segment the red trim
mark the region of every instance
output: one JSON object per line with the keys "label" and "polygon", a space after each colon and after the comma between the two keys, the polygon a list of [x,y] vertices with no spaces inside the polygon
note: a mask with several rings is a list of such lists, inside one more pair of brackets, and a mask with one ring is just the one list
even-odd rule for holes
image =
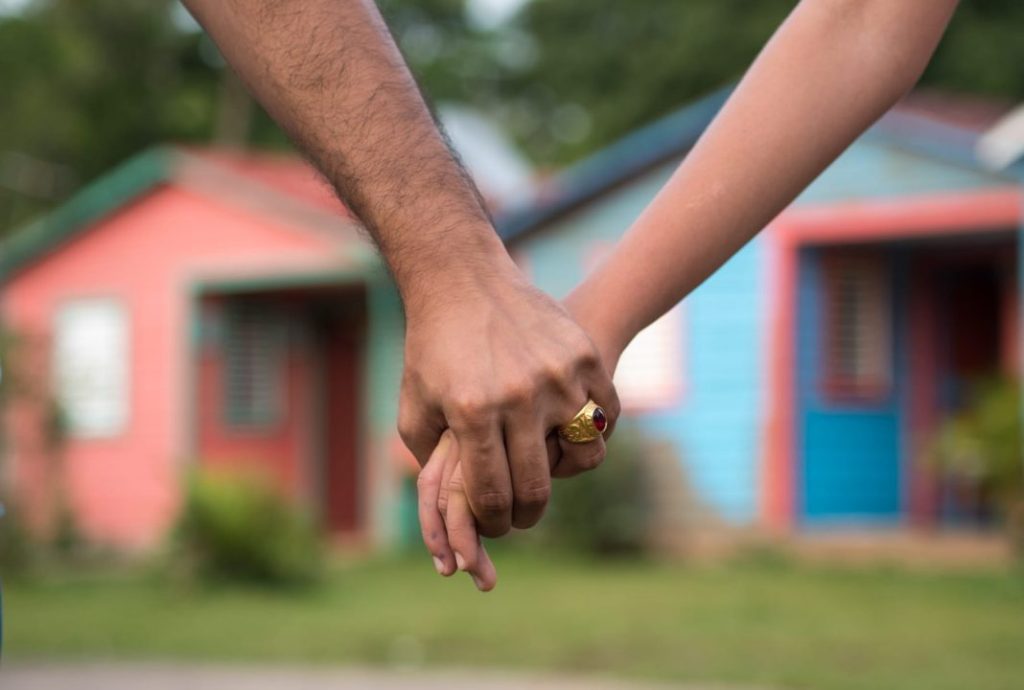
{"label": "red trim", "polygon": [[1016,186],[986,190],[794,208],[785,212],[773,223],[768,235],[772,242],[775,287],[767,365],[769,387],[765,450],[762,468],[761,516],[769,528],[786,530],[792,527],[796,520],[797,479],[796,340],[797,281],[799,268],[798,251],[802,244],[852,243],[967,234],[1020,227],[1024,209],[1024,196]]}
{"label": "red trim", "polygon": [[800,207],[784,212],[778,229],[793,242],[822,244],[861,242],[982,232],[1000,229],[1017,229],[1020,223],[1024,196],[1017,186],[993,190],[927,195],[886,200],[854,202],[824,206]]}
{"label": "red trim", "polygon": [[762,477],[761,511],[764,523],[771,529],[786,530],[793,525],[796,512],[796,489],[795,485],[796,441],[796,329],[798,261],[797,246],[780,227],[775,227],[767,236],[773,240],[771,247],[775,286],[771,293],[773,298],[768,361],[769,400]]}

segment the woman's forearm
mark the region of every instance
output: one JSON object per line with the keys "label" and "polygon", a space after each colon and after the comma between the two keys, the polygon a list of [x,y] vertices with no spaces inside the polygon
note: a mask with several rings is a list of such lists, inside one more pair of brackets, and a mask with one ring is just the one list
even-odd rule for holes
{"label": "woman's forearm", "polygon": [[955,8],[957,0],[803,0],[771,39],[712,124],[667,184],[638,219],[609,258],[568,300],[571,311],[590,332],[612,367],[635,334],[677,303],[762,229],[871,124],[915,84],[933,52]]}

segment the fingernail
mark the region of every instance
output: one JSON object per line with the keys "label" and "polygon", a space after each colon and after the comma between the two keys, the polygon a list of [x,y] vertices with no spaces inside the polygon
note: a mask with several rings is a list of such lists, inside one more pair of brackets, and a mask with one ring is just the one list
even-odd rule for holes
{"label": "fingernail", "polygon": [[485,591],[485,586],[483,580],[476,575],[471,573],[471,577],[476,587],[480,591]]}
{"label": "fingernail", "polygon": [[458,569],[461,571],[466,569],[466,564],[465,560],[462,555],[455,551],[455,557]]}
{"label": "fingernail", "polygon": [[445,562],[440,558],[434,555],[433,562],[436,570],[440,575],[444,575],[445,569]]}

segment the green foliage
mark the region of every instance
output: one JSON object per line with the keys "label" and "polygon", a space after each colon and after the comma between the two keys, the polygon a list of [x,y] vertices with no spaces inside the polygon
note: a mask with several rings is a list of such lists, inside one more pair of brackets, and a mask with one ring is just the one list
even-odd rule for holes
{"label": "green foliage", "polygon": [[682,3],[662,0],[595,0],[585,3],[568,0],[538,0],[529,5],[523,17],[524,26],[537,42],[537,61],[514,80],[511,90],[528,115],[528,120],[514,125],[537,158],[555,163],[568,162],[609,143],[636,128],[738,78],[793,4],[790,0],[765,0],[755,3],[738,0],[700,0]]}
{"label": "green foliage", "polygon": [[[602,147],[648,122],[739,78],[775,29],[796,3],[792,0],[690,0],[681,3],[670,0],[532,0],[512,24],[491,33],[475,28],[457,13],[461,0],[384,0],[395,33],[428,92],[438,98],[467,101],[497,116],[538,162],[561,165]],[[927,86],[997,97],[1011,101],[1024,99],[1024,42],[1019,39],[1024,20],[1024,4],[1013,0],[974,0],[962,4],[922,83]]]}
{"label": "green foliage", "polygon": [[17,340],[13,333],[0,326],[0,409],[10,400],[18,388],[18,376],[15,356]]}
{"label": "green foliage", "polygon": [[554,545],[595,555],[626,555],[643,553],[649,549],[654,499],[650,466],[639,434],[621,423],[614,436],[609,440],[606,460],[599,468],[568,480],[555,483],[549,512],[543,522],[545,533]]}
{"label": "green foliage", "polygon": [[1008,511],[1007,532],[1010,538],[1012,547],[1021,563],[1024,564],[1024,496],[1011,503]]}
{"label": "green foliage", "polygon": [[1014,378],[981,382],[975,391],[974,402],[961,413],[951,418],[940,430],[936,445],[936,456],[944,471],[954,476],[969,479],[986,495],[994,497],[998,506],[1005,512],[1024,497],[1024,466],[1021,454],[1021,405],[1020,384]]}
{"label": "green foliage", "polygon": [[13,501],[0,498],[0,577],[9,577],[22,575],[28,571],[34,561],[35,553],[35,547],[23,524],[18,510]]}
{"label": "green foliage", "polygon": [[[467,19],[464,0],[378,0],[395,35],[428,94],[435,100],[465,102],[491,114],[508,128],[537,163],[560,165],[600,148],[633,129],[738,78],[795,2],[791,0],[687,0],[532,0],[512,22],[497,28],[478,27]],[[36,0],[19,12],[0,17],[0,82],[3,86],[3,106],[0,110],[0,234],[67,197],[74,189],[144,148],[169,141],[204,142],[217,135],[226,121],[246,129],[232,137],[256,146],[283,147],[286,139],[263,112],[232,118],[229,111],[238,106],[220,55],[208,38],[173,19],[182,10],[175,0]],[[974,0],[962,4],[924,80],[925,85],[1012,100],[1024,100],[1024,4],[1016,0]]]}
{"label": "green foliage", "polygon": [[[80,185],[147,147],[169,141],[202,141],[210,139],[218,112],[223,65],[216,48],[203,34],[182,29],[172,20],[175,0],[37,0],[21,13],[0,19],[0,81],[3,85],[3,106],[0,110],[0,234],[64,198]],[[263,118],[253,134],[254,142],[280,143],[282,137]]]}
{"label": "green foliage", "polygon": [[322,545],[311,521],[285,499],[269,481],[251,474],[212,472],[195,473],[188,482],[186,502],[174,536],[174,569],[192,577],[286,586],[310,584],[318,578],[322,564]]}

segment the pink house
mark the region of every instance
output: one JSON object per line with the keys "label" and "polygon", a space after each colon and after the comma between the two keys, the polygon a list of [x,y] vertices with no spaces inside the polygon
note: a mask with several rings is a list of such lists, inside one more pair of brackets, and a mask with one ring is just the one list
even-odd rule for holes
{"label": "pink house", "polygon": [[[47,529],[60,490],[81,531],[93,541],[131,548],[151,547],[164,536],[179,503],[182,476],[196,463],[248,465],[265,471],[290,494],[316,509],[325,529],[341,538],[370,542],[390,538],[397,527],[394,508],[405,469],[392,424],[401,357],[401,318],[396,297],[371,246],[358,233],[355,223],[313,171],[297,159],[165,148],[146,152],[92,185],[48,217],[14,236],[0,255],[0,318],[20,343],[11,366],[37,385],[19,393],[7,414],[4,470],[22,509],[37,528]],[[46,432],[53,409],[59,410],[60,434]]]}

